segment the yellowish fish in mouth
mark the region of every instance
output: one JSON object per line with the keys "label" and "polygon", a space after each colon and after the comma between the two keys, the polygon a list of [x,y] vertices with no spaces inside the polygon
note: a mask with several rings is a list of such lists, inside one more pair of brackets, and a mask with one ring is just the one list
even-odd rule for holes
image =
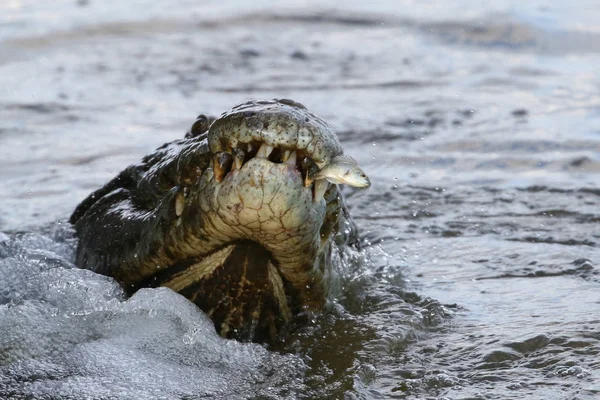
{"label": "yellowish fish in mouth", "polygon": [[316,180],[323,179],[335,184],[346,184],[354,187],[365,188],[369,187],[371,183],[367,176],[358,165],[358,164],[352,157],[344,155],[340,155],[333,158],[330,164],[323,168],[315,177]]}

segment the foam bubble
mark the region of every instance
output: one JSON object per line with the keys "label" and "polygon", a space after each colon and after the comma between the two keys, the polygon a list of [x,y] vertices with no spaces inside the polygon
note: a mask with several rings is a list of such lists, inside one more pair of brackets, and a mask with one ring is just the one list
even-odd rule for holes
{"label": "foam bubble", "polygon": [[0,236],[0,369],[0,397],[67,398],[154,398],[209,397],[224,398],[271,396],[301,390],[304,365],[297,357],[272,353],[259,345],[226,340],[216,335],[212,321],[187,299],[166,288],[142,289],[128,299],[115,280],[76,267],[72,263],[73,243],[35,234]]}

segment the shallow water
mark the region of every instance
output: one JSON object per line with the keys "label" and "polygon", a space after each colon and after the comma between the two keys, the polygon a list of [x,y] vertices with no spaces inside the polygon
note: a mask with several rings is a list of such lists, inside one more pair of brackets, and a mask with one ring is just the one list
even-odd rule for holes
{"label": "shallow water", "polygon": [[[591,0],[568,3],[498,1],[486,7],[475,1],[428,3],[407,1],[376,5],[292,2],[276,8],[267,3],[169,1],[150,6],[143,2],[58,1],[46,6],[34,1],[10,0],[0,5],[0,226],[0,334],[0,398],[327,398],[592,399],[600,396],[600,128],[600,10]],[[350,254],[338,265],[340,281],[328,313],[275,349],[218,339],[206,317],[182,298],[166,290],[144,290],[127,300],[115,282],[72,265],[74,245],[66,219],[79,201],[122,169],[165,142],[181,137],[198,112],[216,115],[247,98],[288,97],[300,102],[335,126],[347,152],[358,160],[370,176],[374,186],[365,191],[348,190],[348,202],[366,245],[364,253]]]}

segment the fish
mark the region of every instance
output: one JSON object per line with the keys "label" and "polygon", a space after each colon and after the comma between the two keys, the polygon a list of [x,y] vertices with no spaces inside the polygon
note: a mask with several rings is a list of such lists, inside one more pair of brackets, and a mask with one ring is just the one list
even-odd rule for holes
{"label": "fish", "polygon": [[315,176],[315,180],[325,179],[330,182],[336,184],[344,184],[355,187],[364,188],[368,188],[371,184],[369,179],[363,170],[359,167],[357,162],[352,157],[344,155],[340,155],[333,158],[330,164],[321,169]]}

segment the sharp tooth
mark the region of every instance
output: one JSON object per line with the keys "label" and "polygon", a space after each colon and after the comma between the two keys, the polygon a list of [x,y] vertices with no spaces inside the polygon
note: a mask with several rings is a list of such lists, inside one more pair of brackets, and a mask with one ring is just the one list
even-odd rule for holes
{"label": "sharp tooth", "polygon": [[232,158],[231,154],[225,152],[218,153],[213,160],[213,169],[214,177],[217,182],[221,182],[224,176],[229,173],[232,165]]}
{"label": "sharp tooth", "polygon": [[175,212],[177,217],[181,216],[183,212],[185,200],[184,194],[182,192],[178,192],[176,195],[175,200]]}
{"label": "sharp tooth", "polygon": [[284,153],[283,158],[283,162],[289,165],[295,165],[297,160],[296,151],[292,151],[286,150]]}
{"label": "sharp tooth", "polygon": [[243,159],[241,159],[236,155],[234,158],[234,168],[232,169],[238,169],[238,170],[242,168],[243,164]]}
{"label": "sharp tooth", "polygon": [[238,148],[237,148],[233,150],[234,157],[233,170],[237,169],[238,170],[242,168],[245,157],[245,155],[244,151]]}
{"label": "sharp tooth", "polygon": [[308,187],[314,182],[316,174],[319,172],[319,168],[313,160],[308,157],[302,157],[300,164],[300,168],[302,173],[304,177],[304,183],[305,187]]}
{"label": "sharp tooth", "polygon": [[221,182],[223,178],[224,174],[224,173],[220,167],[218,160],[215,158],[213,161],[213,170],[214,178],[217,182]]}
{"label": "sharp tooth", "polygon": [[263,143],[260,147],[256,155],[257,158],[263,158],[267,159],[270,155],[272,152],[274,148],[273,147],[268,145],[265,143]]}
{"label": "sharp tooth", "polygon": [[329,183],[327,180],[323,179],[319,179],[315,181],[314,188],[314,193],[313,202],[319,202],[323,197],[327,189],[328,189]]}
{"label": "sharp tooth", "polygon": [[314,181],[314,178],[312,178],[307,175],[305,179],[304,180],[304,186],[307,187],[311,186]]}

